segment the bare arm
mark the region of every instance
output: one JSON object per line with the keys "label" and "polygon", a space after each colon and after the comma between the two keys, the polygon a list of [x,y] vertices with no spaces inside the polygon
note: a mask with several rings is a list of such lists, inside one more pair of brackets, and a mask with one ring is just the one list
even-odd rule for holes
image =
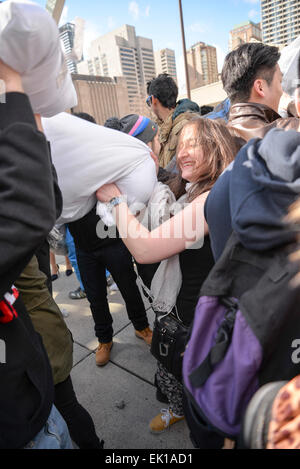
{"label": "bare arm", "polygon": [[[123,202],[114,208],[116,222],[121,238],[137,262],[146,264],[158,262],[182,251],[193,245],[196,241],[201,240],[208,232],[208,228],[204,216],[204,206],[208,192],[197,198],[176,215],[165,222],[161,226],[150,232],[142,225],[138,221],[130,211],[125,202]],[[113,183],[100,188],[97,192],[97,198],[103,202],[107,202],[116,196],[121,195],[118,189]]]}

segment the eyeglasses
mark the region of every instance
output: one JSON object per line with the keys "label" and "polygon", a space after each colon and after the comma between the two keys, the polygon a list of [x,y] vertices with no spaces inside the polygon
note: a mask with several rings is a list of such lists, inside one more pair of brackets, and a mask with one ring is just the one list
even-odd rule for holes
{"label": "eyeglasses", "polygon": [[152,103],[152,95],[151,95],[147,97],[146,102],[147,106],[150,107],[151,107]]}

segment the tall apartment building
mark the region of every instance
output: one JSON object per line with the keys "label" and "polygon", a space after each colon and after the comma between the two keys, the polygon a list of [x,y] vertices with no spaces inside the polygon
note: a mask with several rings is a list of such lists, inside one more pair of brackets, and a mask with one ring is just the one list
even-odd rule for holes
{"label": "tall apartment building", "polygon": [[64,6],[65,2],[65,0],[47,0],[46,9],[54,19],[57,24],[59,24],[59,23]]}
{"label": "tall apartment building", "polygon": [[281,46],[285,46],[289,44],[300,35],[300,0],[261,0],[262,31],[263,33],[263,42],[270,44],[273,44]]}
{"label": "tall apartment building", "polygon": [[246,21],[234,27],[230,32],[229,47],[230,52],[235,49],[244,43],[255,42],[262,42],[262,33],[260,23],[257,24],[250,21]]}
{"label": "tall apartment building", "polygon": [[70,73],[77,73],[76,59],[73,54],[74,41],[75,33],[75,24],[71,23],[67,23],[59,28],[59,34],[63,47],[66,59],[67,66]]}
{"label": "tall apartment building", "polygon": [[208,45],[202,42],[198,42],[190,48],[187,52],[188,71],[189,73],[190,88],[193,89],[213,83],[217,82],[218,80],[217,52],[215,47]]}
{"label": "tall apartment building", "polygon": [[168,74],[177,82],[176,62],[175,57],[175,51],[167,48],[165,49],[159,50],[154,53],[155,61],[156,74],[158,75],[162,73],[166,73]]}
{"label": "tall apartment building", "polygon": [[146,94],[146,83],[156,75],[152,40],[142,37],[136,36],[135,27],[124,24],[123,26],[105,35],[98,38],[91,43],[89,54],[89,60],[86,66],[88,70],[93,70],[96,75],[109,76],[123,76],[126,80],[130,107],[133,112],[138,112],[139,106],[142,105]]}

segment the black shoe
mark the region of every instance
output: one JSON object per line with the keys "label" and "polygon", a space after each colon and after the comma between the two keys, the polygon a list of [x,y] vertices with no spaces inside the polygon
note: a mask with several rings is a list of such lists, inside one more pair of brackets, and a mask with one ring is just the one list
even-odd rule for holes
{"label": "black shoe", "polygon": [[71,269],[67,269],[65,272],[67,277],[68,276],[69,276],[73,274],[73,270]]}
{"label": "black shoe", "polygon": [[51,278],[52,282],[58,279],[59,275],[60,275],[59,270],[59,266],[57,263],[57,274],[55,274],[51,275]]}
{"label": "black shoe", "polygon": [[74,291],[69,293],[69,298],[74,300],[78,299],[82,299],[86,298],[86,293],[79,287],[78,289]]}

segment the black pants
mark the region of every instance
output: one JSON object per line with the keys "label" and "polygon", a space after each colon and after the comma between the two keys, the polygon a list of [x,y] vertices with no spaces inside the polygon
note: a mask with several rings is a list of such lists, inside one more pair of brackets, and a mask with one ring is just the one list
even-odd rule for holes
{"label": "black pants", "polygon": [[96,433],[93,421],[89,413],[81,405],[77,400],[72,383],[70,375],[64,382],[55,385],[55,397],[54,404],[66,422],[72,439],[80,449],[103,449],[103,441],[100,441]]}
{"label": "black pants", "polygon": [[117,239],[112,243],[97,249],[92,252],[88,252],[81,250],[76,246],[76,252],[78,264],[82,280],[90,305],[91,310],[95,324],[95,333],[99,341],[106,344],[112,340],[113,332],[112,324],[113,320],[109,308],[107,297],[106,268],[108,269],[117,285],[124,300],[129,318],[132,322],[135,330],[143,330],[149,325],[143,301],[136,283],[136,274],[133,267],[132,257],[124,244],[121,240]]}
{"label": "black pants", "polygon": [[51,278],[50,261],[50,253],[49,244],[47,240],[46,239],[36,252],[36,256],[38,261],[40,271],[44,273],[47,277],[47,279],[46,283],[49,291],[52,297],[52,282]]}

